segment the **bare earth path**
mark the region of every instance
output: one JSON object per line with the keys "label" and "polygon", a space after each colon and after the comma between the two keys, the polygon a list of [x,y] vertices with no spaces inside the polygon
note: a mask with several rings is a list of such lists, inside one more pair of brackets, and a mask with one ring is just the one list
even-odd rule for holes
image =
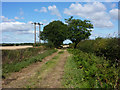
{"label": "bare earth path", "polygon": [[[64,53],[60,54],[57,53],[61,51],[62,50],[58,50],[58,52],[54,53],[50,56],[46,57],[42,62],[38,62],[29,66],[28,67],[23,69],[19,72],[13,73],[5,80],[4,81],[3,86],[1,87],[6,88],[28,88],[32,87],[39,88],[62,88],[63,86],[61,84],[62,77],[64,73],[64,66],[68,56],[69,56],[69,53],[65,50],[64,49]],[[48,62],[49,62],[50,62],[49,64]],[[47,62],[48,64],[47,66]]]}
{"label": "bare earth path", "polygon": [[66,51],[65,50],[64,54],[61,55],[59,59],[59,61],[56,65],[51,71],[52,72],[50,72],[45,76],[41,82],[37,87],[42,88],[62,88],[63,86],[61,84],[62,77],[64,73],[64,66],[67,59],[69,55],[70,54]]}

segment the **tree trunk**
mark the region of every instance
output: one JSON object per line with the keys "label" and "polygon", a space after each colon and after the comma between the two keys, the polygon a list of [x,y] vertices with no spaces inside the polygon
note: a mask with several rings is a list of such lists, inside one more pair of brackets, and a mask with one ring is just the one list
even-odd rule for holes
{"label": "tree trunk", "polygon": [[77,43],[75,43],[74,49],[77,48]]}

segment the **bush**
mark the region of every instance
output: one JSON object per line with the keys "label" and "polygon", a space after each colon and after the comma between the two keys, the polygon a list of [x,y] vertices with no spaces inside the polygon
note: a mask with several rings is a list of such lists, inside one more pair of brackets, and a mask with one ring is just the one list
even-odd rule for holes
{"label": "bush", "polygon": [[47,42],[45,46],[49,48],[54,48],[55,47],[53,43],[49,41],[48,44]]}
{"label": "bush", "polygon": [[120,45],[118,43],[118,38],[98,38],[95,40],[87,40],[79,42],[79,45],[78,43],[77,48],[85,52],[90,53],[94,53],[98,56],[103,56],[107,59],[111,60],[111,64],[114,63],[116,63],[116,59],[118,64],[118,60],[120,60]]}
{"label": "bush", "polygon": [[78,43],[77,48],[85,52],[94,52],[93,48],[94,50],[94,47],[93,46],[95,42],[94,40],[84,40],[86,41],[82,41]]}
{"label": "bush", "polygon": [[75,43],[73,43],[69,45],[69,48],[74,48],[75,47]]}

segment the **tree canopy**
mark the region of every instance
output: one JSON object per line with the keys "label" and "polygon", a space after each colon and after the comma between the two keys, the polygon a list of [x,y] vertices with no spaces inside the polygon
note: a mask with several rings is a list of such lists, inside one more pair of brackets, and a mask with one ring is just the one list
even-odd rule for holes
{"label": "tree canopy", "polygon": [[88,39],[91,34],[90,32],[93,31],[91,29],[93,28],[93,24],[91,24],[89,20],[85,20],[83,21],[79,19],[73,19],[73,17],[72,15],[69,19],[65,19],[65,21],[68,25],[68,31],[66,32],[68,32],[67,36],[68,34],[68,39],[70,39],[74,44],[75,42],[75,49],[76,47],[76,46],[81,40]]}
{"label": "tree canopy", "polygon": [[67,39],[71,40],[74,44],[75,42],[75,47],[73,48],[76,48],[76,46],[81,40],[88,39],[91,34],[90,32],[92,31],[93,25],[89,20],[83,20],[83,21],[79,19],[73,19],[73,16],[69,17],[71,18],[65,19],[65,22],[68,24],[65,24],[61,21],[57,20],[59,21],[54,21],[49,23],[49,24],[45,26],[42,33],[41,34],[41,39],[47,41],[49,42],[47,43],[50,43],[54,45],[54,47],[59,47],[62,43],[63,45],[63,41]]}
{"label": "tree canopy", "polygon": [[41,38],[42,40],[46,40],[49,42],[47,43],[52,43],[55,47],[59,47],[62,43],[63,45],[63,41],[66,39],[67,33],[66,34],[67,26],[67,25],[62,22],[58,20],[59,21],[55,21],[51,22],[43,28],[43,32],[41,32]]}

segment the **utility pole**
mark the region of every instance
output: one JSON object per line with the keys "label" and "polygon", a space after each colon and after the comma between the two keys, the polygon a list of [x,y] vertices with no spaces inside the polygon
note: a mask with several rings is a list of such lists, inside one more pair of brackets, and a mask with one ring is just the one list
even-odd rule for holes
{"label": "utility pole", "polygon": [[36,44],[36,24],[38,23],[35,22],[31,24],[34,24],[34,44]]}
{"label": "utility pole", "polygon": [[34,44],[36,44],[36,25],[39,25],[39,44],[40,42],[40,25],[44,25],[39,23],[33,22],[35,23],[31,23],[34,24]]}
{"label": "utility pole", "polygon": [[39,23],[38,22],[39,28],[39,43],[41,43],[40,38],[40,25],[44,25]]}

